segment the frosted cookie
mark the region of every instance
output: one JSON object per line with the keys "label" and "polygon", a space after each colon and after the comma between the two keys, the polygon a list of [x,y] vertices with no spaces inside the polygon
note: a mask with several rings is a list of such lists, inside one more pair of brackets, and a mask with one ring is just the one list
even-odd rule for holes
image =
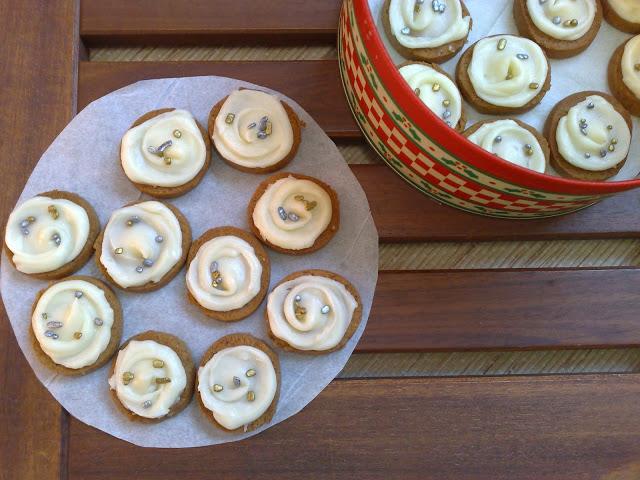
{"label": "frosted cookie", "polygon": [[344,278],[332,272],[321,270],[305,270],[288,275],[269,294],[265,316],[269,333],[275,344],[287,351],[321,354],[332,352],[342,348],[357,330],[362,314],[362,305],[360,297],[354,286]]}
{"label": "frosted cookie", "polygon": [[239,170],[252,173],[266,173],[275,171],[287,165],[296,155],[301,139],[302,122],[294,111],[288,104],[272,94],[250,89],[240,89],[233,92],[214,106],[209,114],[208,131],[219,154],[226,163]]}
{"label": "frosted cookie", "polygon": [[514,16],[519,33],[537,43],[546,53],[550,58],[568,58],[576,55],[586,50],[596,37],[602,22],[602,8],[598,0],[515,0],[513,10]]}
{"label": "frosted cookie", "polygon": [[9,216],[5,229],[4,246],[8,259],[17,270],[33,277],[45,280],[58,279],[69,275],[82,267],[91,257],[93,244],[100,231],[99,220],[91,205],[78,195],[68,192],[55,190],[40,194],[18,205]]}
{"label": "frosted cookie", "polygon": [[463,48],[472,27],[472,19],[464,3],[460,0],[386,0],[383,9],[382,18],[387,37],[398,52],[405,57],[436,63],[441,63],[453,57]]}
{"label": "frosted cookie", "polygon": [[509,35],[497,35],[480,40],[464,52],[457,65],[456,72],[457,83],[463,96],[478,112],[490,114],[512,114],[525,112],[535,107],[542,99],[551,86],[551,69],[545,54],[535,42],[525,38]]}
{"label": "frosted cookie", "polygon": [[463,107],[461,94],[451,77],[438,66],[417,62],[409,62],[398,67],[401,75],[424,104],[438,116],[449,126],[459,131],[463,130],[466,124],[466,117]]}
{"label": "frosted cookie", "polygon": [[285,172],[271,176],[259,185],[248,206],[249,223],[254,234],[264,243],[278,252],[296,255],[311,253],[318,250],[327,244],[338,230],[340,220],[338,196],[331,187],[315,178],[301,174]]}
{"label": "frosted cookie", "polygon": [[184,409],[192,399],[195,376],[195,367],[189,351],[184,342],[171,334],[153,331],[148,331],[132,337],[123,344],[113,362],[108,381],[112,397],[120,410],[133,420],[149,423],[159,422],[175,415]]}
{"label": "frosted cookie", "polygon": [[618,47],[614,53],[609,63],[608,72],[608,80],[609,86],[613,94],[626,108],[633,115],[640,116],[640,35],[630,39]]}
{"label": "frosted cookie", "polygon": [[558,103],[550,113],[545,126],[545,134],[549,142],[551,153],[551,164],[563,176],[592,181],[605,180],[615,175],[625,163],[630,148],[632,123],[629,113],[610,95],[599,92],[581,92],[570,96]]}
{"label": "frosted cookie", "polygon": [[172,198],[186,193],[196,187],[202,179],[210,164],[211,158],[211,148],[208,135],[188,111],[166,108],[152,111],[138,118],[122,138],[120,150],[121,164],[127,177],[141,192],[160,198]]}
{"label": "frosted cookie", "polygon": [[270,278],[270,264],[268,256],[261,244],[253,235],[238,228],[228,226],[210,229],[192,244],[187,261],[186,283],[189,300],[198,306],[209,317],[223,321],[235,321],[246,317],[256,310],[266,295]]}
{"label": "frosted cookie", "polygon": [[125,206],[113,212],[105,228],[96,241],[96,263],[108,280],[124,290],[136,292],[143,292],[155,290],[163,286],[175,276],[185,262],[191,242],[191,232],[188,222],[178,209],[167,203],[156,201],[144,201]]}
{"label": "frosted cookie", "polygon": [[640,34],[640,3],[636,0],[602,0],[602,3],[605,20],[620,31],[635,34]]}
{"label": "frosted cookie", "polygon": [[64,375],[83,375],[99,368],[111,358],[117,349],[120,342],[123,324],[121,306],[115,294],[106,284],[94,278],[83,276],[74,276],[52,283],[37,294],[32,308],[31,335],[37,356],[49,367]]}
{"label": "frosted cookie", "polygon": [[280,367],[278,357],[265,343],[247,334],[240,333],[225,336],[217,341],[205,352],[198,370],[196,387],[199,405],[208,420],[218,427],[228,431],[251,431],[270,421],[275,413],[278,400],[280,384]]}
{"label": "frosted cookie", "polygon": [[509,162],[535,171],[539,173],[544,173],[549,159],[550,152],[548,144],[545,138],[531,126],[516,119],[501,119],[499,120],[487,120],[476,123],[462,134],[470,140],[470,141],[487,151]]}

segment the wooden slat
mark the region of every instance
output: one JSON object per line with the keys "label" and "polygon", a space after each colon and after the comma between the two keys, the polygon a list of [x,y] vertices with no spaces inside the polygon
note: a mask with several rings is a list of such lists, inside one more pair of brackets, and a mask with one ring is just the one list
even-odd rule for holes
{"label": "wooden slat", "polygon": [[[456,241],[525,240],[628,237],[640,236],[640,193],[631,192],[611,198],[596,206],[571,215],[553,219],[517,221],[493,219],[472,215],[439,205],[412,188],[382,165],[360,165],[352,168],[366,191],[381,239],[385,242],[412,241]],[[340,84],[336,61],[301,61],[297,62],[169,62],[81,63],[79,79],[79,104],[81,108],[93,100],[113,90],[142,79],[175,76],[206,75],[225,75],[263,84],[289,95],[300,103],[334,139],[354,139],[361,135],[347,106]]]}
{"label": "wooden slat", "polygon": [[640,324],[638,318],[637,286],[640,282],[640,268],[605,268],[601,269],[550,269],[530,270],[522,269],[380,272],[372,309],[366,330],[357,347],[358,352],[395,352],[458,350],[494,350],[640,346]]}
{"label": "wooden slat", "polygon": [[183,449],[147,449],[136,447],[75,421],[71,421],[69,480],[88,480],[129,478],[157,480],[178,478],[185,480],[208,478],[297,480],[301,478],[323,478],[356,480],[419,479],[442,480],[460,479],[487,480],[638,480],[640,474],[640,375],[546,376],[545,377],[336,380],[298,415],[249,440],[210,447]]}
{"label": "wooden slat", "polygon": [[[33,167],[46,147],[73,116],[75,109],[75,94],[78,48],[77,24],[78,4],[73,0],[25,0],[18,2],[0,0],[0,9],[3,27],[0,31],[0,55],[2,59],[0,101],[2,112],[0,119],[4,150],[14,153],[0,156],[0,170],[2,178],[0,193],[0,218],[6,219]],[[68,417],[36,378],[19,349],[3,307],[0,316],[0,404],[0,477],[8,479],[58,479],[66,475],[66,433]]]}
{"label": "wooden slat", "polygon": [[81,36],[89,46],[138,45],[144,44],[177,45],[199,45],[229,43],[248,44],[289,44],[293,42],[335,42],[341,1],[337,0],[308,1],[304,0],[271,0],[267,1],[245,0],[191,0],[187,1],[175,0],[83,0],[81,12]]}

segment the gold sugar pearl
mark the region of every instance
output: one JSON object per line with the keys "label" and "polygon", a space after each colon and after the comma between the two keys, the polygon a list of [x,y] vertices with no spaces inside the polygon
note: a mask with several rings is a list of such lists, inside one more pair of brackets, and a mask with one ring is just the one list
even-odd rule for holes
{"label": "gold sugar pearl", "polygon": [[498,43],[497,48],[500,52],[501,51],[505,49],[507,44],[507,40],[505,38],[501,38]]}
{"label": "gold sugar pearl", "polygon": [[311,211],[312,210],[317,206],[317,202],[316,201],[306,202],[305,208],[307,211]]}
{"label": "gold sugar pearl", "polygon": [[76,331],[75,333],[74,331],[73,337],[76,339],[80,339],[82,336],[82,332]]}
{"label": "gold sugar pearl", "polygon": [[36,220],[37,219],[33,216],[29,216],[28,215],[27,220],[30,223],[34,223]]}
{"label": "gold sugar pearl", "polygon": [[248,401],[253,402],[255,399],[255,393],[253,391],[249,391],[246,397]]}
{"label": "gold sugar pearl", "polygon": [[417,95],[415,96],[420,96],[421,90],[419,87],[415,89],[414,92]]}
{"label": "gold sugar pearl", "polygon": [[171,165],[172,161],[173,160],[169,157],[164,157],[164,163],[167,165]]}
{"label": "gold sugar pearl", "polygon": [[578,26],[578,20],[574,18],[575,19],[567,20],[562,24],[566,27],[574,27]]}
{"label": "gold sugar pearl", "polygon": [[59,218],[59,213],[57,209],[54,205],[49,205],[48,208],[48,212],[53,219],[55,220]]}
{"label": "gold sugar pearl", "polygon": [[614,152],[615,150],[615,146],[614,144],[610,144],[608,147],[609,152]]}
{"label": "gold sugar pearl", "polygon": [[162,368],[164,365],[164,361],[159,359],[154,359],[152,363],[154,368]]}
{"label": "gold sugar pearl", "polygon": [[123,254],[123,248],[119,247],[115,249],[115,254],[119,254],[117,255]]}
{"label": "gold sugar pearl", "polygon": [[535,82],[533,82],[529,84],[529,88],[532,90],[537,90],[539,88],[539,84]]}
{"label": "gold sugar pearl", "polygon": [[223,386],[219,384],[214,384],[212,388],[215,393],[223,391]]}
{"label": "gold sugar pearl", "polygon": [[122,376],[123,383],[126,385],[130,383],[134,378],[134,374],[131,372],[124,372]]}
{"label": "gold sugar pearl", "polygon": [[156,378],[155,379],[155,383],[158,384],[163,384],[170,383],[171,381],[171,379],[167,377],[158,377]]}
{"label": "gold sugar pearl", "polygon": [[231,113],[229,113],[226,115],[225,122],[227,124],[232,124],[235,118],[235,114]]}
{"label": "gold sugar pearl", "polygon": [[444,101],[443,99],[442,105],[445,107],[449,107],[451,102],[449,101],[451,100],[446,99]]}
{"label": "gold sugar pearl", "polygon": [[173,132],[173,136],[176,138],[181,138],[182,134],[182,133],[179,129],[175,129]]}
{"label": "gold sugar pearl", "polygon": [[640,71],[640,63],[634,65],[634,69],[637,71]]}
{"label": "gold sugar pearl", "polygon": [[617,145],[618,141],[618,139],[617,138],[613,138],[611,141],[611,142],[613,145]]}
{"label": "gold sugar pearl", "polygon": [[440,91],[441,87],[439,83],[438,84],[437,82],[432,85],[432,90],[433,92],[437,92]]}
{"label": "gold sugar pearl", "polygon": [[248,369],[246,373],[246,377],[252,377],[256,375],[256,371],[253,369]]}

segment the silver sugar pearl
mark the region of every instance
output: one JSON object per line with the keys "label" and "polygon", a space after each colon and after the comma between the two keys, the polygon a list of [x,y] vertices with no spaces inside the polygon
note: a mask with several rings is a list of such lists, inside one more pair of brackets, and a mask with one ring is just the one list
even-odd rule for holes
{"label": "silver sugar pearl", "polygon": [[143,267],[141,266],[137,266],[135,270],[136,270],[137,273],[142,273],[143,271]]}
{"label": "silver sugar pearl", "polygon": [[103,324],[103,320],[100,318],[96,317],[95,319],[94,317],[94,324],[97,326],[102,326]]}
{"label": "silver sugar pearl", "polygon": [[259,139],[263,139],[267,138],[267,136],[266,132],[262,131],[261,131],[259,132],[258,132],[257,136]]}
{"label": "silver sugar pearl", "polygon": [[23,228],[21,231],[24,236],[28,236],[30,232],[29,231],[27,228]]}
{"label": "silver sugar pearl", "polygon": [[590,102],[587,106],[588,109],[594,109],[595,107],[594,103],[592,102]]}
{"label": "silver sugar pearl", "polygon": [[82,297],[83,296],[83,292],[79,291],[75,291],[74,296],[78,299]]}
{"label": "silver sugar pearl", "polygon": [[153,266],[154,263],[152,259],[148,259],[148,258],[143,260],[143,264],[145,267],[149,267]]}
{"label": "silver sugar pearl", "polygon": [[293,212],[289,212],[288,215],[288,219],[293,222],[297,222],[299,220],[299,216],[295,213]]}
{"label": "silver sugar pearl", "polygon": [[321,309],[321,313],[324,314],[328,314],[330,311],[331,310],[329,305],[324,305]]}
{"label": "silver sugar pearl", "polygon": [[25,219],[20,222],[20,226],[21,228],[25,228],[29,226],[30,222],[29,221]]}
{"label": "silver sugar pearl", "polygon": [[210,266],[210,272],[212,273],[218,271],[219,265],[217,261],[213,261]]}
{"label": "silver sugar pearl", "polygon": [[155,238],[156,243],[162,243],[164,239],[162,235],[157,235]]}
{"label": "silver sugar pearl", "polygon": [[561,23],[561,17],[557,16],[555,16],[552,20],[553,23],[557,25]]}
{"label": "silver sugar pearl", "polygon": [[494,143],[501,143],[502,141],[502,137],[500,136],[496,136],[494,140]]}
{"label": "silver sugar pearl", "polygon": [[256,122],[254,122],[250,123],[247,127],[248,129],[252,129],[256,127],[257,126]]}
{"label": "silver sugar pearl", "polygon": [[287,218],[288,217],[286,212],[284,208],[281,206],[279,207],[278,208],[278,214],[283,221],[285,221]]}
{"label": "silver sugar pearl", "polygon": [[46,330],[44,334],[46,337],[54,339],[54,340],[59,338],[59,335],[54,332],[50,330]]}
{"label": "silver sugar pearl", "polygon": [[241,382],[239,377],[235,376],[233,378],[233,382],[236,387],[241,385]]}
{"label": "silver sugar pearl", "polygon": [[294,299],[296,302],[300,302],[301,301],[301,297],[300,295],[296,295],[294,298]]}
{"label": "silver sugar pearl", "polygon": [[147,400],[143,402],[142,406],[146,409],[150,408],[152,405],[152,404],[151,400]]}
{"label": "silver sugar pearl", "polygon": [[63,323],[59,321],[48,321],[46,325],[48,329],[54,329],[61,328],[63,325]]}
{"label": "silver sugar pearl", "polygon": [[401,29],[401,33],[404,35],[409,35],[410,33],[410,29],[409,27],[405,27]]}

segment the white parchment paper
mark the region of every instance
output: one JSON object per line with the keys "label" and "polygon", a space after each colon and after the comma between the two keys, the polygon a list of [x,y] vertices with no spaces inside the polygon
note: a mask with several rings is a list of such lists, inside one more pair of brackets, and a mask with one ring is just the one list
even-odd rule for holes
{"label": "white parchment paper", "polygon": [[[554,106],[565,97],[580,91],[593,90],[611,93],[608,87],[607,76],[608,63],[614,51],[619,45],[632,36],[619,31],[603,20],[599,33],[589,48],[578,56],[562,60],[550,59],[552,87],[539,105],[529,112],[515,116],[542,132],[546,119]],[[510,34],[519,35],[513,16],[513,0],[464,0],[473,20],[473,26],[467,43],[458,55],[441,66],[455,79],[455,69],[461,54],[477,41],[487,36],[502,34]],[[382,7],[385,0],[369,0],[370,7],[381,37],[392,59],[398,65],[407,60],[398,53],[389,42],[382,21]],[[626,180],[636,177],[640,171],[640,142],[633,140],[627,161],[618,174],[608,180]],[[466,102],[464,102],[467,115],[467,128],[478,121],[497,117],[478,113]],[[637,118],[633,117],[633,139],[640,138],[640,125]],[[549,166],[548,173],[556,174]],[[429,0],[424,7],[431,8]]]}
{"label": "white parchment paper", "polygon": [[[90,104],[65,128],[40,159],[22,193],[19,202],[47,190],[60,189],[79,193],[93,205],[104,226],[112,211],[127,203],[144,198],[123,175],[119,160],[119,144],[121,137],[135,119],[148,111],[164,107],[189,109],[205,128],[210,107],[239,86],[263,88],[221,76],[142,81],[114,92]],[[366,326],[377,279],[378,239],[365,194],[333,143],[312,118],[290,99],[280,96],[291,105],[306,124],[298,154],[286,170],[316,176],[329,184],[337,191],[341,206],[341,226],[333,240],[318,252],[304,256],[287,256],[268,250],[272,265],[271,287],[287,274],[301,269],[320,268],[337,272],[349,279],[360,292],[363,303],[363,318],[357,332],[342,350],[328,355],[305,355],[289,353],[276,349],[281,361],[281,393],[274,420],[259,431],[282,421],[301,410],[341,371]],[[204,419],[194,399],[188,408],[175,417],[154,425],[130,421],[119,412],[109,394],[107,379],[109,364],[85,377],[75,378],[54,374],[37,360],[28,336],[31,307],[35,294],[47,284],[16,272],[3,254],[0,283],[2,298],[19,344],[38,378],[70,414],[82,421],[121,439],[145,447],[194,447],[238,440],[258,433],[236,434],[223,432]],[[190,348],[196,365],[211,342],[229,333],[248,332],[268,342],[263,316],[264,304],[249,319],[229,324],[209,319],[186,300],[184,268],[169,284],[156,292],[135,295],[115,289],[124,310],[123,341],[133,335],[151,329],[173,333],[183,339]],[[192,227],[194,239],[213,226],[231,225],[248,229],[246,207],[255,188],[267,176],[242,173],[224,164],[214,152],[211,170],[195,190],[171,202],[185,214]],[[93,259],[79,273],[101,277]]]}

